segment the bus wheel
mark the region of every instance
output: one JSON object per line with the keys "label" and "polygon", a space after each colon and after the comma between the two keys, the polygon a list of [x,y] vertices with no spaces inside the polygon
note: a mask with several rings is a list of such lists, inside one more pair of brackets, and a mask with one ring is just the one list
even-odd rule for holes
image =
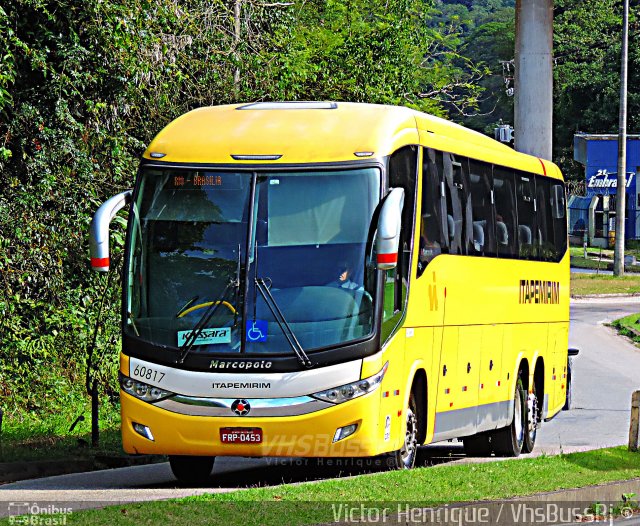
{"label": "bus wheel", "polygon": [[533,392],[528,394],[526,408],[526,417],[525,421],[526,429],[522,451],[525,453],[529,453],[533,451],[535,444],[540,417],[540,413],[539,400],[537,395],[537,391],[534,381],[533,386]]}
{"label": "bus wheel", "polygon": [[388,466],[392,469],[409,469],[414,468],[417,454],[418,440],[418,414],[413,392],[410,397],[408,406],[405,411],[406,417],[406,426],[405,439],[401,449],[389,454],[388,459]]}
{"label": "bus wheel", "polygon": [[171,469],[174,475],[179,482],[190,485],[197,484],[202,484],[208,481],[214,464],[215,457],[191,456],[170,456],[169,461]]}
{"label": "bus wheel", "polygon": [[492,450],[489,435],[485,433],[479,433],[475,435],[463,438],[464,450],[465,454],[470,457],[486,457],[491,455]]}
{"label": "bus wheel", "polygon": [[520,375],[519,374],[514,394],[514,415],[511,424],[505,427],[492,432],[491,437],[491,442],[494,453],[498,456],[511,457],[517,457],[521,453],[525,439],[527,417],[526,412],[526,395]]}

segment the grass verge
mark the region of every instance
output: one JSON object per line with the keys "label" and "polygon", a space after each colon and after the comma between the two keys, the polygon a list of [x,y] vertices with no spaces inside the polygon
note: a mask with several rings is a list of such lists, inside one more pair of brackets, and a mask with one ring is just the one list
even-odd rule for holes
{"label": "grass verge", "polygon": [[640,318],[640,313],[636,313],[619,319],[612,322],[611,326],[615,328],[618,332],[620,334],[629,338],[636,343],[640,343],[640,325],[637,323]]}
{"label": "grass verge", "polygon": [[380,503],[409,502],[416,506],[432,506],[448,503],[483,500],[495,500],[568,488],[580,487],[640,477],[640,453],[630,453],[626,448],[619,447],[580,453],[477,464],[442,465],[406,471],[385,472],[345,479],[325,480],[317,483],[256,488],[225,494],[212,494],[170,501],[161,501],[113,506],[99,510],[80,511],[73,514],[73,525],[153,524],[174,525],[188,524],[193,525],[235,524],[252,525],[302,525],[335,522],[336,505],[340,503]]}
{"label": "grass verge", "polygon": [[[92,458],[98,455],[123,455],[119,430],[120,426],[119,405],[110,402],[107,397],[101,400],[99,411],[100,448],[91,448],[91,414],[89,398],[71,399],[65,409],[55,413],[40,414],[32,411],[24,411],[4,415],[0,440],[0,462],[6,462],[84,458]],[[74,423],[80,417],[79,422]]]}
{"label": "grass verge", "polygon": [[640,275],[627,275],[620,277],[591,274],[587,274],[571,273],[571,295],[602,294],[625,293],[640,293]]}

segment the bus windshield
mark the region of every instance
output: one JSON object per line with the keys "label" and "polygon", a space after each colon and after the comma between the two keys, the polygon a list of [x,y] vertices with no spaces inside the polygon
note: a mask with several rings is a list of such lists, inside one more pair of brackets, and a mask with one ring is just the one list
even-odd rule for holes
{"label": "bus windshield", "polygon": [[[192,353],[293,353],[277,313],[278,309],[305,351],[337,345],[370,336],[373,326],[376,270],[369,266],[366,251],[373,213],[380,198],[380,170],[374,167],[345,170],[264,172],[202,171],[179,169],[143,169],[132,212],[126,294],[127,320],[125,326],[126,333],[163,347],[190,349]],[[268,287],[270,294],[264,294],[259,285]]]}

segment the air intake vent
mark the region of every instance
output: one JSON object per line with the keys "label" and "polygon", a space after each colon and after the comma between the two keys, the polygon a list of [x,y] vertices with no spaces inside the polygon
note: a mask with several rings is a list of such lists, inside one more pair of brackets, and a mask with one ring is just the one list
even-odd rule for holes
{"label": "air intake vent", "polygon": [[283,154],[264,155],[258,154],[260,155],[236,154],[231,154],[231,156],[234,160],[253,161],[258,161],[277,160],[281,158]]}
{"label": "air intake vent", "polygon": [[242,110],[306,110],[313,109],[324,110],[337,109],[337,102],[318,102],[294,101],[292,102],[259,102],[241,106],[235,109]]}

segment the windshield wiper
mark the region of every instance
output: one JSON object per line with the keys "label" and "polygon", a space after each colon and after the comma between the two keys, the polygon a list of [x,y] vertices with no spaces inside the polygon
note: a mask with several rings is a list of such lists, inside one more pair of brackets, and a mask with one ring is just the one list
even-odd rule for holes
{"label": "windshield wiper", "polygon": [[313,367],[311,361],[296,337],[278,305],[274,297],[262,278],[256,278],[255,281],[257,288],[282,331],[287,341],[296,355],[300,363],[307,368]]}
{"label": "windshield wiper", "polygon": [[[236,306],[238,298],[238,291],[240,284],[240,252],[238,249],[238,258],[236,268],[236,273],[235,277],[230,278],[225,288],[217,301],[213,301],[191,331],[187,339],[184,344],[184,348],[176,363],[182,364],[191,351],[197,339],[208,324],[215,314],[219,306],[225,302],[232,286],[236,292]],[[237,324],[237,308],[234,313],[234,328]],[[179,312],[181,312],[198,297],[188,302]]]}
{"label": "windshield wiper", "polygon": [[230,279],[221,295],[219,296],[219,300],[212,302],[203,315],[193,328],[184,344],[184,348],[176,363],[182,364],[191,351],[197,340],[215,314],[219,306],[226,302],[228,294],[231,288],[239,286],[236,279]]}

